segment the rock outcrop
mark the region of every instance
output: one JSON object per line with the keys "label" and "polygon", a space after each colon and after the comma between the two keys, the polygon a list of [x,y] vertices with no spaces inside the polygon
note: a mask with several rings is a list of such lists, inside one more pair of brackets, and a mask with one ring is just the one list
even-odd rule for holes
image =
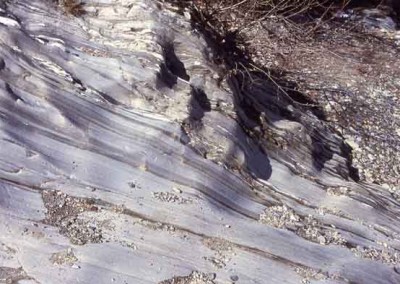
{"label": "rock outcrop", "polygon": [[181,15],[166,4],[148,0],[109,0],[85,1],[85,15],[78,17],[67,15],[51,1],[32,0],[28,1],[8,0],[0,3],[0,282],[11,283],[390,283],[400,283],[399,249],[400,217],[400,197],[376,185],[355,182],[356,172],[351,165],[351,148],[321,120],[317,111],[304,108],[288,97],[277,95],[261,77],[248,84],[241,83],[240,76],[225,76],[224,69],[209,60],[214,52],[200,32],[193,28],[187,14]]}

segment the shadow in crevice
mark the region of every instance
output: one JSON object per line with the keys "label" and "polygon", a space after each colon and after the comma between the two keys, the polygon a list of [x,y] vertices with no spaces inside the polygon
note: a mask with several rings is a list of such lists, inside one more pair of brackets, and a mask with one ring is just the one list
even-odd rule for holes
{"label": "shadow in crevice", "polygon": [[165,60],[165,64],[168,69],[171,73],[180,78],[184,80],[189,81],[190,77],[187,73],[184,65],[177,56],[175,50],[174,45],[171,43],[167,43],[163,45],[163,53]]}
{"label": "shadow in crevice", "polygon": [[164,63],[160,65],[160,69],[157,75],[157,80],[156,85],[157,89],[161,89],[164,86],[166,86],[171,89],[177,84],[177,76],[176,76],[170,72],[170,71],[167,67]]}
{"label": "shadow in crevice", "polygon": [[5,88],[7,92],[7,93],[15,102],[19,100],[23,102],[25,101],[18,95],[14,92],[9,83],[5,83]]}
{"label": "shadow in crevice", "polygon": [[[211,104],[207,96],[204,91],[200,88],[195,87],[191,85],[191,96],[190,100],[188,104],[188,109],[189,113],[187,118],[183,120],[182,125],[182,130],[187,133],[194,131],[198,131],[203,128],[203,124],[202,120],[205,115],[205,113],[211,111]],[[196,151],[201,153],[202,157],[206,155],[206,150]]]}
{"label": "shadow in crevice", "polygon": [[[312,141],[312,158],[313,167],[318,171],[322,171],[324,167],[325,163],[332,159],[335,153],[329,145],[329,141],[324,137],[315,129],[314,129],[311,135]],[[339,167],[335,169],[339,175],[346,179],[350,178],[356,182],[360,180],[359,174],[357,169],[352,166],[351,157],[351,153],[352,149],[345,142],[341,141],[340,146],[338,152],[341,156],[346,158],[346,171]]]}
{"label": "shadow in crevice", "polygon": [[157,83],[157,88],[164,86],[166,86],[171,89],[177,84],[178,78],[180,78],[186,81],[190,81],[190,77],[187,73],[184,65],[176,55],[174,45],[168,42],[166,43],[160,44],[163,50],[164,63],[160,64],[160,69],[157,75],[158,82]]}
{"label": "shadow in crevice", "polygon": [[331,149],[328,143],[324,143],[324,139],[321,137],[317,137],[319,136],[318,131],[314,129],[310,135],[312,140],[311,144],[312,148],[311,150],[312,160],[313,167],[318,171],[320,171],[324,168],[324,164],[333,158],[334,153]]}
{"label": "shadow in crevice", "polygon": [[236,130],[234,134],[240,140],[247,145],[246,157],[246,166],[249,173],[253,178],[261,179],[266,181],[272,176],[272,168],[268,153],[265,152],[258,140],[254,135],[249,135],[249,129],[253,129],[260,125],[262,115],[261,111],[253,106],[250,99],[244,95],[237,83],[237,81],[232,78],[228,80],[228,85],[233,95],[233,100],[237,117],[237,121],[240,126]]}
{"label": "shadow in crevice", "polygon": [[343,157],[350,157],[345,161],[347,162],[348,172],[349,177],[353,180],[357,182],[361,181],[360,180],[360,175],[358,169],[353,166],[352,163],[352,149],[349,145],[344,142],[341,143],[340,148]]}
{"label": "shadow in crevice", "polygon": [[211,104],[207,96],[203,90],[199,88],[191,86],[191,99],[189,105],[190,112],[189,113],[189,118],[192,120],[201,120],[204,116],[205,112],[207,112],[211,111]]}

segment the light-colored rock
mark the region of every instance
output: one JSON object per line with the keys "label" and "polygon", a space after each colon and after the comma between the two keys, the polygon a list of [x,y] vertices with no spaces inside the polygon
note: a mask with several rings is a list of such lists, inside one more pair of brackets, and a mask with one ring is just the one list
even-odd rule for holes
{"label": "light-colored rock", "polygon": [[[143,0],[86,1],[87,14],[80,18],[65,15],[48,1],[33,0],[29,1],[7,1],[4,17],[17,18],[20,25],[0,25],[0,280],[43,283],[175,283],[175,279],[184,283],[267,283],[300,283],[308,279],[333,283],[399,283],[400,275],[396,270],[400,228],[399,202],[379,186],[354,183],[341,148],[343,141],[313,115],[293,107],[291,111],[296,120],[281,116],[280,111],[289,104],[284,100],[276,101],[263,83],[251,90],[241,90],[234,78],[223,82],[224,89],[215,79],[221,70],[207,59],[208,44],[191,26],[188,20],[159,3]],[[249,116],[255,113],[264,114],[258,126]],[[328,194],[328,188],[347,188],[338,194]],[[322,214],[316,214],[316,208],[331,208]],[[261,138],[251,134],[256,128],[262,133]],[[239,103],[244,100],[248,103],[248,110]]]}

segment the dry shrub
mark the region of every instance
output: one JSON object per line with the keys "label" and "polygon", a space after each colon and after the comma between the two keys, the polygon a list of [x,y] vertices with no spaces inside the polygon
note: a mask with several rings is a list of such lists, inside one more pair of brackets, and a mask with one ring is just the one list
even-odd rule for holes
{"label": "dry shrub", "polygon": [[193,0],[194,4],[202,11],[207,14],[212,15],[217,18],[224,21],[240,20],[242,29],[244,24],[247,25],[264,19],[270,17],[280,17],[292,21],[304,21],[313,18],[322,18],[329,16],[329,12],[333,9],[344,8],[351,0],[224,0],[220,1],[210,0]]}
{"label": "dry shrub", "polygon": [[84,3],[79,0],[54,0],[55,3],[56,1],[63,10],[64,10],[66,14],[69,14],[77,17],[86,14],[86,12],[84,9]]}

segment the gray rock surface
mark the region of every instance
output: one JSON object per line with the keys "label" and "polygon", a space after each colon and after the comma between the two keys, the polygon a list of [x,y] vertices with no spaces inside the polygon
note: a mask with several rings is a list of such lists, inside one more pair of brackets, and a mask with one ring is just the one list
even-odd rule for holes
{"label": "gray rock surface", "polygon": [[312,113],[293,106],[283,98],[276,97],[263,82],[241,89],[238,80],[225,78],[222,69],[208,60],[212,51],[200,33],[192,28],[189,20],[165,4],[147,0],[108,0],[86,1],[86,15],[78,18],[65,14],[50,1],[28,1],[8,0],[0,4],[0,283],[399,283],[399,234],[400,230],[399,201],[380,186],[354,182],[347,145]]}

